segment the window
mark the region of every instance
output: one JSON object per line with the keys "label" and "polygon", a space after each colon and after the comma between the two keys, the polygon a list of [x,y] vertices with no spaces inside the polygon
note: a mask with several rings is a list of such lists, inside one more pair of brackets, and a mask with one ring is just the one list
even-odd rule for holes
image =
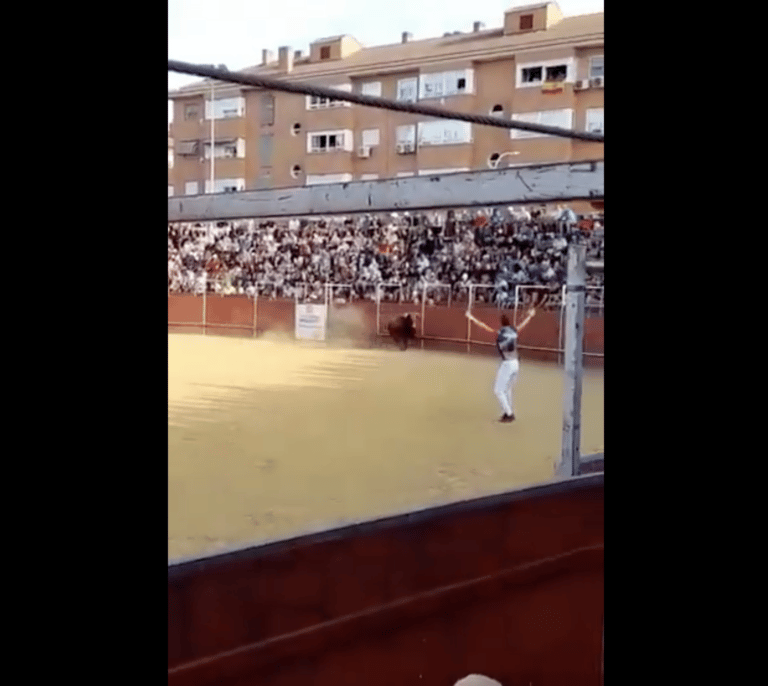
{"label": "window", "polygon": [[417,100],[417,85],[418,79],[414,77],[415,78],[400,79],[397,84],[397,95],[396,99],[399,101],[414,102]]}
{"label": "window", "polygon": [[197,104],[189,104],[185,106],[184,113],[184,117],[187,121],[191,120],[195,120],[199,119],[199,108]]}
{"label": "window", "polygon": [[567,65],[556,65],[558,66],[546,67],[546,81],[564,81],[567,76]]}
{"label": "window", "polygon": [[470,143],[472,139],[472,133],[471,124],[466,122],[441,120],[441,121],[419,123],[418,128],[418,141],[420,146],[425,145],[445,145]]}
{"label": "window", "polygon": [[[512,120],[568,129],[572,129],[573,113],[573,109],[561,109],[563,110],[542,111],[529,113],[515,114],[511,117]],[[524,131],[516,129],[512,129],[509,136],[513,139],[523,139],[543,137],[548,137],[546,134]]]}
{"label": "window", "polygon": [[604,56],[595,56],[590,59],[590,78],[604,77]]}
{"label": "window", "polygon": [[419,99],[439,98],[472,92],[473,78],[473,70],[469,69],[465,70],[427,74],[421,75],[419,86]]}
{"label": "window", "polygon": [[174,195],[174,186],[170,185],[168,187],[168,197],[170,197]]}
{"label": "window", "polygon": [[199,140],[186,140],[184,141],[180,141],[177,146],[177,154],[181,156],[199,156]]}
{"label": "window", "polygon": [[382,90],[381,86],[381,82],[369,82],[361,84],[361,94],[369,96],[377,97],[381,97]]}
{"label": "window", "polygon": [[406,144],[415,145],[416,139],[416,125],[404,125],[402,126],[398,126],[396,130],[396,144]]}
{"label": "window", "polygon": [[420,170],[418,173],[419,176],[428,176],[449,174],[466,172],[469,171],[467,168],[451,168],[447,169],[438,169]]}
{"label": "window", "polygon": [[533,27],[533,15],[522,15],[520,18],[520,30],[531,30]]}
{"label": "window", "polygon": [[343,142],[343,137],[339,137],[335,135],[319,135],[311,137],[311,152],[324,152],[336,149],[337,143],[342,144]]}
{"label": "window", "polygon": [[300,174],[301,176],[302,169],[300,165],[294,165],[291,170],[291,177],[295,179],[299,178]]}
{"label": "window", "polygon": [[324,46],[320,48],[320,59],[322,60],[329,59],[331,55],[330,46]]}
{"label": "window", "polygon": [[[306,107],[308,110],[323,109],[338,107],[351,107],[351,103],[344,101],[335,100],[323,97],[313,96],[307,96],[306,101]],[[330,87],[336,90],[351,92],[351,84],[333,85]]]}
{"label": "window", "polygon": [[419,95],[420,99],[438,98],[443,96],[444,90],[444,78],[443,74],[427,74],[421,76],[420,82]]}
{"label": "window", "polygon": [[173,150],[169,148],[168,153],[168,169],[172,169],[174,165],[174,157]]}
{"label": "window", "polygon": [[443,141],[443,135],[444,121],[437,121],[433,122],[420,123],[418,126],[418,141],[420,146],[429,145],[441,145]]}
{"label": "window", "polygon": [[587,109],[586,114],[586,123],[585,127],[586,131],[596,133],[604,134],[604,108],[593,108],[591,109]]}
{"label": "window", "polygon": [[366,181],[377,180],[379,179],[379,175],[375,173],[371,173],[369,174],[362,174],[360,178],[361,181]]}
{"label": "window", "polygon": [[361,145],[369,147],[378,146],[380,143],[379,129],[369,129],[362,131],[361,140]]}
{"label": "window", "polygon": [[212,191],[210,179],[205,181],[205,193],[225,193],[241,191],[245,189],[245,180],[236,178],[232,179],[215,179]]}
{"label": "window", "polygon": [[198,192],[198,182],[196,181],[185,182],[185,195],[189,196],[190,195],[196,195]]}
{"label": "window", "polygon": [[348,151],[352,149],[352,135],[351,131],[340,130],[340,131],[317,132],[308,134],[308,153],[321,153],[344,150]]}
{"label": "window", "polygon": [[291,132],[293,136],[298,136],[301,130],[301,124],[299,123],[294,123],[292,127],[292,128]]}
{"label": "window", "polygon": [[491,115],[496,115],[502,113],[503,113],[504,109],[502,105],[500,104],[495,104],[491,110]]}
{"label": "window", "polygon": [[517,81],[517,87],[521,88],[541,86],[546,81],[564,82],[573,80],[576,66],[575,58],[561,58],[561,59],[538,62],[533,63],[521,64],[516,67]]}
{"label": "window", "polygon": [[230,98],[215,100],[211,109],[211,101],[207,100],[205,104],[205,118],[210,121],[212,109],[213,111],[213,119],[237,118],[245,115],[245,100],[241,97]]}
{"label": "window", "polygon": [[[241,159],[245,157],[245,143],[244,139],[237,139],[226,141],[217,141],[214,145],[214,158],[225,158],[232,159],[239,158]],[[204,152],[205,159],[210,159],[211,155],[211,146],[210,141],[204,141],[205,154]]]}
{"label": "window", "polygon": [[522,71],[522,83],[536,83],[542,81],[542,67],[535,67],[531,68],[524,68]]}
{"label": "window", "polygon": [[305,182],[306,186],[330,184],[343,183],[352,181],[352,175],[347,173],[343,174],[308,175],[307,174]]}
{"label": "window", "polygon": [[275,103],[274,96],[270,94],[263,94],[261,100],[261,125],[274,125],[274,113]]}

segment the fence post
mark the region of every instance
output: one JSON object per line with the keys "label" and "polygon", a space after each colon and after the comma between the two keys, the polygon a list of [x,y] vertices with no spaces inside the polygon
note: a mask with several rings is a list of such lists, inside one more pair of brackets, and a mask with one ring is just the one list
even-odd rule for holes
{"label": "fence post", "polygon": [[[468,312],[472,310],[474,299],[474,284],[470,283],[469,285],[468,298]],[[467,317],[467,353],[471,352],[471,321]]]}
{"label": "fence post", "polygon": [[514,314],[513,312],[513,324],[517,325],[518,311],[518,306],[520,286],[519,284],[515,286]]}
{"label": "fence post", "polygon": [[425,310],[427,291],[427,285],[426,280],[423,284],[422,292],[421,315],[421,322],[420,327],[421,331],[420,340],[420,346],[423,351],[424,345],[424,330]]}
{"label": "fence post", "polygon": [[565,386],[561,460],[557,469],[557,475],[573,477],[579,474],[580,451],[581,407],[583,365],[583,342],[585,310],[586,264],[586,245],[575,242],[569,246],[565,343]]}
{"label": "fence post", "polygon": [[208,286],[207,273],[205,273],[203,284],[203,306],[202,313],[203,335],[206,335],[207,313],[206,315],[207,295],[207,288]]}
{"label": "fence post", "polygon": [[253,338],[257,337],[257,324],[258,310],[257,306],[258,294],[258,286],[256,286],[254,292],[254,298],[253,321]]}
{"label": "fence post", "polygon": [[564,284],[561,291],[561,300],[558,345],[558,364],[560,364],[564,358],[564,344],[565,336],[564,332],[565,322],[566,300],[566,287]]}

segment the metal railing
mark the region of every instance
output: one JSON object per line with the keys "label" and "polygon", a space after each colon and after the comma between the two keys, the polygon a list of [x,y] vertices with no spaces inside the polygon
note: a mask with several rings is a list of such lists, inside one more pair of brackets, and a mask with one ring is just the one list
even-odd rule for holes
{"label": "metal railing", "polygon": [[[424,283],[415,291],[419,296],[416,301],[407,298],[409,287],[399,282],[380,282],[363,286],[363,297],[359,296],[360,287],[355,284],[322,283],[320,301],[329,307],[329,322],[332,317],[333,306],[343,299],[345,303],[375,302],[376,334],[379,338],[388,336],[386,325],[392,316],[406,310],[421,313],[418,327],[422,348],[424,340],[466,345],[468,352],[473,345],[492,346],[490,341],[473,338],[471,321],[467,319],[466,335],[461,337],[445,337],[427,334],[430,311],[465,304],[467,310],[480,306],[487,310],[513,310],[513,323],[518,322],[532,302],[541,300],[541,295],[534,295],[543,290],[550,291],[542,305],[545,310],[557,312],[558,344],[556,348],[520,344],[520,349],[557,354],[559,362],[564,354],[565,285],[553,292],[549,286],[516,285],[511,303],[507,300],[502,303],[495,298],[496,286],[492,284],[434,284]],[[251,293],[230,293],[214,292],[208,287],[218,282],[206,278],[201,289],[199,282],[195,286],[195,292],[172,292],[169,285],[169,297],[176,295],[194,295],[202,299],[201,321],[168,321],[170,327],[200,327],[204,334],[211,328],[251,330],[253,336],[257,335],[259,320],[259,300],[292,300],[297,303],[306,301],[308,291],[317,291],[317,285],[309,283],[287,285],[281,282],[267,281],[248,282]],[[225,298],[231,295],[253,299],[253,322],[249,325],[208,321],[209,298]],[[604,287],[587,287],[587,293],[594,293],[593,302],[587,306],[587,311],[602,317],[604,313]],[[584,351],[584,357],[604,357],[604,353]],[[382,311],[382,304],[394,306],[390,313]],[[440,303],[433,297],[436,293],[443,293]],[[396,297],[383,298],[387,292],[392,293]],[[347,297],[335,297],[335,293],[347,294]],[[277,295],[278,290],[282,290],[282,296]],[[266,290],[270,295],[261,295]],[[488,294],[477,298],[480,293]],[[462,295],[466,291],[466,300]]]}

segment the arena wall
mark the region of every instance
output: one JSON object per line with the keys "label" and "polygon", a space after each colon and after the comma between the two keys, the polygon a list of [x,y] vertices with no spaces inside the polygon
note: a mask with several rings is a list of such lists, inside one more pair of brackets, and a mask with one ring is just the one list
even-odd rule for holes
{"label": "arena wall", "polygon": [[[328,340],[368,347],[387,344],[386,323],[398,315],[408,312],[423,314],[421,321],[417,322],[418,346],[424,349],[495,355],[494,336],[468,321],[465,316],[465,306],[432,306],[421,309],[421,305],[381,302],[380,328],[378,332],[376,302],[360,301],[347,304],[330,306],[328,317]],[[294,329],[295,301],[291,299],[254,299],[241,295],[224,296],[214,295],[170,294],[168,300],[168,329],[170,333],[182,332],[255,337],[271,332],[292,334]],[[539,312],[520,336],[522,357],[544,361],[560,361],[563,342],[561,309]],[[595,366],[603,365],[604,345],[604,317],[588,315],[585,322],[584,365]],[[498,325],[500,312],[496,307],[473,307],[473,315],[492,326]]]}
{"label": "arena wall", "polygon": [[484,674],[504,684],[602,684],[604,585],[604,475],[595,475],[450,505],[169,566],[168,593],[168,686],[232,686],[258,683],[263,686],[308,683],[325,686],[347,683],[387,686],[394,684],[450,685],[470,673]]}

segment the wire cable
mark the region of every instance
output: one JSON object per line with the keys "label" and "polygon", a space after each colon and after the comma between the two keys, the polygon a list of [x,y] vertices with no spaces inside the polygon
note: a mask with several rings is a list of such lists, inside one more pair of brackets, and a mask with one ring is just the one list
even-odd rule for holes
{"label": "wire cable", "polygon": [[565,138],[604,143],[604,136],[600,134],[503,119],[489,116],[449,110],[444,108],[408,102],[394,101],[388,99],[332,89],[300,82],[290,82],[265,76],[236,72],[204,65],[197,65],[168,59],[168,70],[175,72],[263,89],[313,96],[348,102],[365,106],[410,114],[417,114],[435,118],[463,121],[483,126],[527,131]]}

